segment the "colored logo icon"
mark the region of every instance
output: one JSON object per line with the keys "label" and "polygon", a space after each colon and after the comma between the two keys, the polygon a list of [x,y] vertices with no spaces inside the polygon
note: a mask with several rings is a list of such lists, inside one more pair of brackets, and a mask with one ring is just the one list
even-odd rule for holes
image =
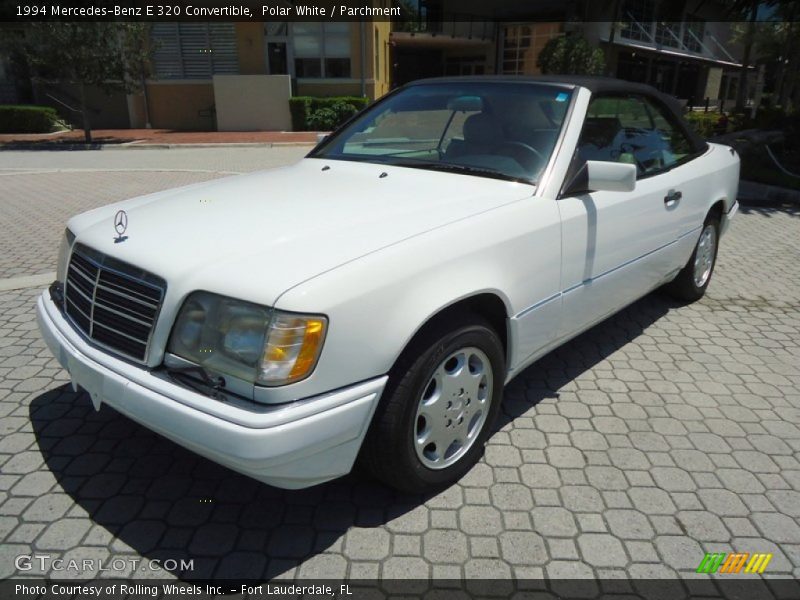
{"label": "colored logo icon", "polygon": [[712,574],[716,573],[723,574],[754,573],[759,574],[763,573],[774,555],[770,553],[732,553],[728,554],[724,553],[706,553],[703,559],[696,570],[697,573],[705,573]]}

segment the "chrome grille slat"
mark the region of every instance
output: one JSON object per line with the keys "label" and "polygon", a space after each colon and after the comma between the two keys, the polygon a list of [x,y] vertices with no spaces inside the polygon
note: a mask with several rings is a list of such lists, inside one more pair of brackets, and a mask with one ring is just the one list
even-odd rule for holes
{"label": "chrome grille slat", "polygon": [[105,255],[78,243],[73,250],[68,267],[65,285],[64,310],[75,327],[97,345],[140,362],[146,362],[152,336],[166,289],[166,283],[159,277]]}
{"label": "chrome grille slat", "polygon": [[139,319],[119,311],[95,299],[95,306],[111,312],[136,323],[143,325],[147,327],[152,326],[152,321],[147,321]]}
{"label": "chrome grille slat", "polygon": [[88,320],[90,320],[90,317],[82,310],[77,305],[74,301],[68,298],[67,297],[67,302],[69,302],[81,315],[83,317]]}
{"label": "chrome grille slat", "polygon": [[93,298],[85,292],[81,287],[73,283],[71,291],[77,293],[87,301],[91,304]]}
{"label": "chrome grille slat", "polygon": [[75,272],[83,278],[89,283],[93,285],[96,275],[91,276],[84,272],[80,266],[74,264],[70,266]]}
{"label": "chrome grille slat", "polygon": [[141,339],[134,336],[129,335],[115,328],[103,323],[95,323],[97,327],[101,327],[114,333],[130,340],[137,343],[142,343]]}
{"label": "chrome grille slat", "polygon": [[159,304],[155,304],[147,302],[118,290],[107,286],[101,283],[99,283],[97,287],[104,290],[124,297],[130,300],[152,309],[157,309]]}

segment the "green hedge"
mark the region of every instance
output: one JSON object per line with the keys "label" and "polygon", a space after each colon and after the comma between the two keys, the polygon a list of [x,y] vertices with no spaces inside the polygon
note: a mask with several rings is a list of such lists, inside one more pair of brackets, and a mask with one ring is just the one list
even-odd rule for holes
{"label": "green hedge", "polygon": [[54,108],[44,106],[22,105],[0,105],[0,133],[47,133],[53,130],[58,114]]}
{"label": "green hedge", "polygon": [[296,96],[289,99],[293,131],[328,131],[333,130],[369,104],[369,99],[361,97],[322,97]]}
{"label": "green hedge", "polygon": [[717,134],[725,133],[727,129],[727,118],[716,112],[700,112],[692,111],[685,114],[684,117],[691,127],[703,138],[708,138]]}

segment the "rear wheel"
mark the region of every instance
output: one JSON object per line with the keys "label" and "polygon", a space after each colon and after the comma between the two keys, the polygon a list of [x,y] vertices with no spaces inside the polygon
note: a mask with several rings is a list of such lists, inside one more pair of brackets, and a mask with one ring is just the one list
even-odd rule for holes
{"label": "rear wheel", "polygon": [[465,474],[479,459],[500,406],[504,381],[504,355],[502,343],[490,325],[477,316],[462,320],[463,324],[451,331],[436,327],[406,351],[392,374],[361,451],[360,462],[373,476],[398,489],[409,492],[424,492],[452,484]]}
{"label": "rear wheel", "polygon": [[692,302],[698,300],[704,295],[712,276],[716,261],[719,236],[719,222],[715,217],[709,216],[705,222],[692,255],[687,263],[674,280],[665,286],[665,290],[674,297],[680,300]]}

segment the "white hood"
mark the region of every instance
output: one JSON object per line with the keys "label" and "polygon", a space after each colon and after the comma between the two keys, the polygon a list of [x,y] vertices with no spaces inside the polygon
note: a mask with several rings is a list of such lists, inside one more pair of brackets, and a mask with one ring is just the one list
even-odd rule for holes
{"label": "white hood", "polygon": [[[534,189],[528,185],[478,177],[364,163],[307,159],[293,166],[218,180],[120,202],[79,215],[68,223],[79,242],[165,278],[173,294],[202,289],[269,305],[284,291],[323,272],[410,237],[531,195]],[[120,209],[127,211],[128,223],[124,241],[115,243],[114,214]]]}

